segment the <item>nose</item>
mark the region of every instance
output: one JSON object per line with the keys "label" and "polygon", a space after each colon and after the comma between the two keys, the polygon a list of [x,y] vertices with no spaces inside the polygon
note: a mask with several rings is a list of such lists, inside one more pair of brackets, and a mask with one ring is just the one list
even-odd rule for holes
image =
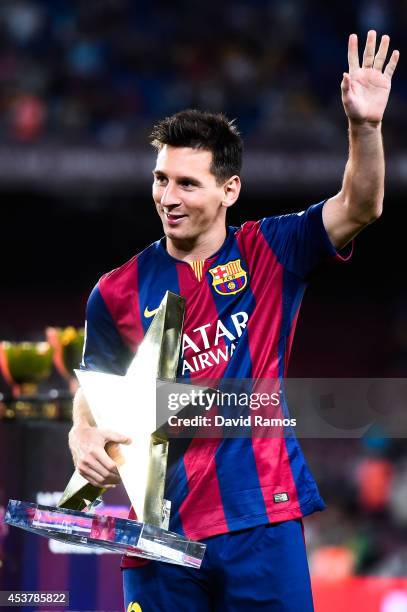
{"label": "nose", "polygon": [[177,185],[172,181],[168,181],[168,182],[162,194],[161,199],[161,205],[166,206],[175,206],[180,204],[179,194],[178,192]]}

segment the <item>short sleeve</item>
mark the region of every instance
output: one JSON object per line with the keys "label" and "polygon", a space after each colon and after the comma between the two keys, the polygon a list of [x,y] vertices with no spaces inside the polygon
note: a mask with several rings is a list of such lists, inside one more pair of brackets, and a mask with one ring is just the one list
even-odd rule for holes
{"label": "short sleeve", "polygon": [[86,310],[86,330],[83,356],[80,368],[85,369],[100,371],[121,375],[125,374],[130,363],[133,355],[130,349],[123,341],[117,329],[100,292],[98,285],[96,285],[89,297]]}
{"label": "short sleeve", "polygon": [[346,262],[350,257],[352,249],[344,253],[337,251],[331,242],[324,226],[322,216],[324,201],[310,207],[306,210],[296,213],[266,218],[260,222],[260,228],[268,243],[282,265],[293,273],[302,278],[306,278],[315,267],[325,259],[333,257]]}

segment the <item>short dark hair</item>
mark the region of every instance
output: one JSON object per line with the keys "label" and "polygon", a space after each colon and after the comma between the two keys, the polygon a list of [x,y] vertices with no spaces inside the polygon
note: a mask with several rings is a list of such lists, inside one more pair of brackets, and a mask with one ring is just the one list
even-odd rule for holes
{"label": "short dark hair", "polygon": [[212,152],[212,161],[210,170],[216,179],[217,183],[221,183],[233,175],[241,173],[243,141],[233,120],[229,120],[226,116],[220,113],[205,112],[194,109],[188,109],[179,112],[162,120],[154,126],[150,137],[152,146],[159,151],[166,145],[177,147],[187,147],[205,150]]}

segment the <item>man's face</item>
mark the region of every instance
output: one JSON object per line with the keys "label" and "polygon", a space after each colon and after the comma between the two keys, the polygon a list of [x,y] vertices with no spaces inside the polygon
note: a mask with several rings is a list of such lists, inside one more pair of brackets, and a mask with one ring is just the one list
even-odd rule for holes
{"label": "man's face", "polygon": [[226,208],[222,204],[225,193],[223,185],[217,185],[215,177],[210,171],[212,152],[186,147],[173,147],[165,145],[158,154],[154,171],[153,198],[159,215],[162,221],[165,235],[173,241],[194,241],[201,236],[209,235],[213,229],[224,228]]}

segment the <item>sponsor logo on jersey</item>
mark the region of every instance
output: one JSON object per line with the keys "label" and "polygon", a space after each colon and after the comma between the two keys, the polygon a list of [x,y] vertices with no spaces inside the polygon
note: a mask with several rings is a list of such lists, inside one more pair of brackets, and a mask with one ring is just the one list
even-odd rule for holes
{"label": "sponsor logo on jersey", "polygon": [[142,609],[139,603],[135,602],[130,602],[127,608],[127,612],[142,612]]}
{"label": "sponsor logo on jersey", "polygon": [[246,328],[249,316],[244,310],[233,314],[229,318],[223,320],[219,319],[214,322],[205,324],[198,327],[187,333],[183,332],[182,342],[181,371],[182,377],[187,373],[192,373],[199,372],[223,362],[228,362],[232,356],[238,341]]}
{"label": "sponsor logo on jersey", "polygon": [[150,311],[147,305],[144,311],[144,317],[146,318],[150,318],[154,316],[158,312],[159,308],[158,308],[151,310]]}
{"label": "sponsor logo on jersey", "polygon": [[216,292],[221,295],[233,295],[245,289],[247,282],[247,272],[242,268],[240,259],[236,259],[209,269],[212,276],[212,285]]}

